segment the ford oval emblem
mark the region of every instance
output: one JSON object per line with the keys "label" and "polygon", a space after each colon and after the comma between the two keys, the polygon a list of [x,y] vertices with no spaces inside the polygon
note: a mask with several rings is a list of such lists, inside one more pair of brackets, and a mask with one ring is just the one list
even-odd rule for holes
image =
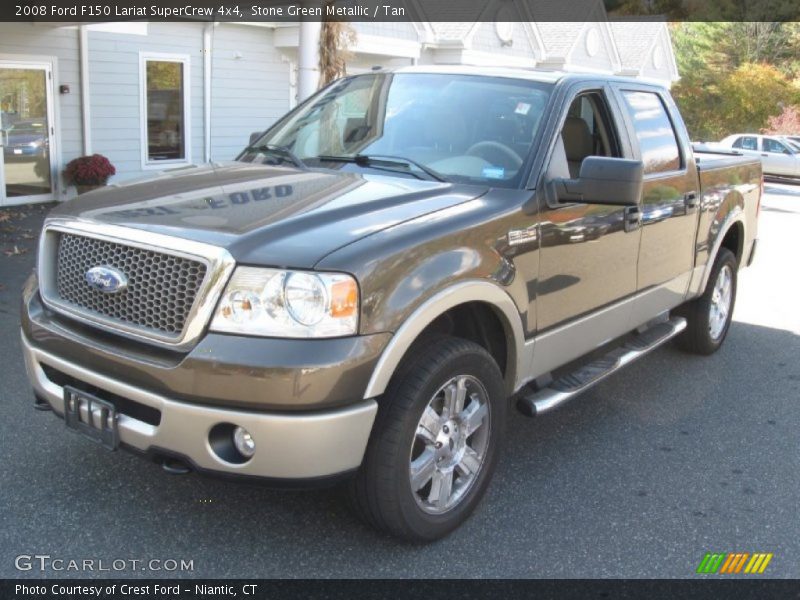
{"label": "ford oval emblem", "polygon": [[85,279],[89,286],[94,289],[106,293],[116,293],[123,290],[127,287],[128,283],[127,277],[121,272],[113,267],[105,266],[97,266],[88,270],[85,275]]}

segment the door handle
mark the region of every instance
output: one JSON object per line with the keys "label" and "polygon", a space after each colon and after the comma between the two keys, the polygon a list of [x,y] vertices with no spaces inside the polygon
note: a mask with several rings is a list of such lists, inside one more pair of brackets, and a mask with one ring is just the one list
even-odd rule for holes
{"label": "door handle", "polygon": [[769,155],[766,153],[761,153],[762,158],[763,157],[767,157]]}
{"label": "door handle", "polygon": [[684,196],[684,203],[687,210],[692,210],[697,208],[700,204],[700,200],[696,191],[689,191]]}
{"label": "door handle", "polygon": [[625,208],[624,215],[624,230],[627,232],[636,231],[641,227],[642,219],[642,212],[638,206],[630,206]]}

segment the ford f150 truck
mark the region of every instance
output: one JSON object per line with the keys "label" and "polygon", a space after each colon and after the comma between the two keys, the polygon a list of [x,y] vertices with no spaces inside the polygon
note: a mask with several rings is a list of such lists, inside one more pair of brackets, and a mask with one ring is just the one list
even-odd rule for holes
{"label": "ford f150 truck", "polygon": [[709,354],[720,348],[731,324],[738,270],[753,261],[762,179],[760,162],[747,157],[694,155],[679,113],[666,89],[639,81],[601,76],[493,69],[410,67],[343,78],[323,89],[262,133],[234,161],[173,170],[148,180],[113,185],[59,205],[45,220],[36,270],[23,292],[22,345],[37,407],[63,417],[67,426],[111,449],[124,448],[155,458],[169,468],[303,485],[346,479],[355,508],[375,527],[414,541],[437,539],[458,526],[481,501],[495,469],[509,406],[531,416],[548,412],[673,337],[692,353]]}

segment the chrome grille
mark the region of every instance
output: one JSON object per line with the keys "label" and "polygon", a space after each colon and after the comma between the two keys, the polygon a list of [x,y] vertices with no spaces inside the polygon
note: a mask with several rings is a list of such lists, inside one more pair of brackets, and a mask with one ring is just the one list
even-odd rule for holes
{"label": "chrome grille", "polygon": [[[58,243],[56,273],[56,290],[60,300],[91,314],[102,316],[128,325],[153,331],[169,337],[178,337],[183,330],[206,274],[206,266],[203,262],[133,246],[69,233],[61,233]],[[124,273],[128,281],[127,288],[117,293],[109,294],[90,287],[85,279],[87,270],[98,266],[112,267]]]}

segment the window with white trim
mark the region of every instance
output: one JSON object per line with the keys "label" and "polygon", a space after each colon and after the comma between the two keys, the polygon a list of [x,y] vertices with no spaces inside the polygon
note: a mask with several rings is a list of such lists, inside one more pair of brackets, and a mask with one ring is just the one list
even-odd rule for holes
{"label": "window with white trim", "polygon": [[161,168],[173,164],[185,164],[190,162],[189,80],[189,57],[181,55],[142,54],[140,68],[142,96],[142,166]]}

